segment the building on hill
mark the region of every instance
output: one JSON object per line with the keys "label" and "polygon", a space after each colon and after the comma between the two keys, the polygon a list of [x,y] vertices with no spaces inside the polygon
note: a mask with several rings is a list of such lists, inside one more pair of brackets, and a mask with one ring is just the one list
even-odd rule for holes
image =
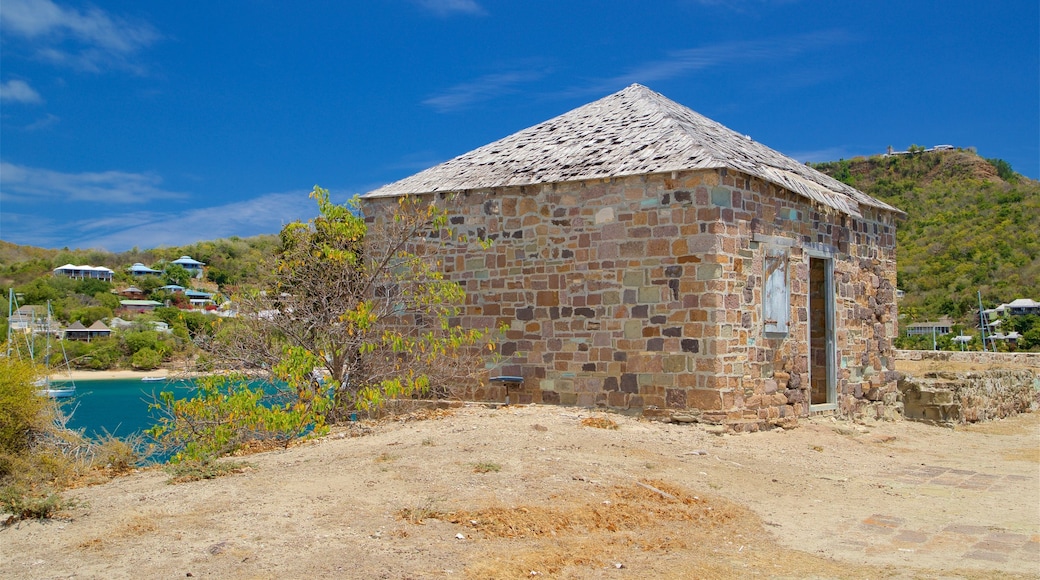
{"label": "building on hill", "polygon": [[126,312],[135,313],[140,313],[149,312],[163,305],[162,303],[154,300],[120,300],[120,309]]}
{"label": "building on hill", "polygon": [[13,332],[18,332],[36,334],[51,334],[57,337],[60,328],[56,320],[48,316],[48,307],[44,305],[25,305],[12,312],[8,320],[9,329]]}
{"label": "building on hill", "polygon": [[1024,316],[1036,314],[1040,314],[1040,302],[1031,299],[1023,298],[1019,298],[1007,304],[1003,304],[997,308],[1005,314],[1012,316]]}
{"label": "building on hill", "polygon": [[144,299],[146,295],[142,289],[132,286],[131,286],[117,292],[121,296],[128,299]]}
{"label": "building on hill", "polygon": [[189,299],[189,303],[196,308],[202,308],[214,305],[213,294],[206,292],[192,289],[184,291],[185,296]]}
{"label": "building on hill", "polygon": [[110,336],[113,331],[101,321],[97,320],[90,327],[86,327],[79,321],[74,322],[63,330],[64,339],[68,340],[89,341],[95,338],[105,338]]}
{"label": "building on hill", "polygon": [[1001,318],[1008,316],[1017,316],[1040,315],[1040,302],[1026,298],[1018,298],[1009,303],[1002,304],[992,309],[983,309],[982,325],[984,330],[987,334],[998,332],[1002,322]]}
{"label": "building on hill", "polygon": [[942,335],[951,334],[953,323],[951,319],[945,317],[936,322],[920,322],[907,325],[906,330],[906,336],[931,335]]}
{"label": "building on hill", "polygon": [[189,256],[185,255],[177,259],[172,261],[171,264],[176,264],[181,266],[196,278],[201,278],[203,274],[205,264],[196,260]]}
{"label": "building on hill", "polygon": [[442,251],[445,275],[465,286],[468,301],[461,325],[479,328],[509,327],[499,348],[505,362],[489,373],[518,378],[475,388],[473,395],[490,399],[632,409],[672,409],[751,430],[819,411],[890,416],[898,413],[893,340],[897,333],[895,227],[903,212],[729,129],[641,85],[633,86],[362,196],[367,220],[385,220],[401,196],[418,196],[447,205],[454,229],[472,239],[492,239],[491,248],[447,241]]}
{"label": "building on hill", "polygon": [[135,263],[127,269],[129,274],[136,277],[150,275],[159,275],[163,272],[148,267],[141,263]]}
{"label": "building on hill", "polygon": [[100,266],[91,266],[87,265],[79,266],[69,264],[53,269],[54,276],[63,276],[75,279],[97,279],[109,282],[113,280],[114,273],[111,269]]}

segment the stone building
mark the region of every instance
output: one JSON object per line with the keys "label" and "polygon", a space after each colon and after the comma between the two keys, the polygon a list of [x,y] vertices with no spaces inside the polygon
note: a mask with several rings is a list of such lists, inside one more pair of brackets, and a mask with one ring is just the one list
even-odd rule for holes
{"label": "stone building", "polygon": [[491,399],[686,413],[752,430],[821,411],[889,417],[899,412],[892,340],[897,333],[895,229],[902,212],[702,116],[645,87],[633,86],[362,196],[366,215],[381,216],[402,196],[424,196],[449,205],[453,227],[473,238],[492,239],[492,246],[450,243],[443,249],[445,273],[466,286],[468,304],[460,324],[482,328],[508,327],[499,350],[504,359],[490,374],[523,377],[519,383],[482,385],[474,395]]}

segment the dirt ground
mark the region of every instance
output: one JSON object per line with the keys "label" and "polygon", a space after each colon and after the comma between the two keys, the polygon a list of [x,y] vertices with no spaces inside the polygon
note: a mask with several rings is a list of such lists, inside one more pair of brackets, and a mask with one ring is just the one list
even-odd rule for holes
{"label": "dirt ground", "polygon": [[172,486],[158,467],[67,493],[82,504],[53,521],[25,522],[0,530],[0,576],[16,578],[532,578],[1034,578],[1040,576],[1040,413],[955,429],[910,422],[854,422],[820,418],[802,420],[796,428],[738,435],[717,434],[711,426],[660,423],[566,407],[470,405],[333,433],[323,440],[243,458],[252,465],[240,474]]}

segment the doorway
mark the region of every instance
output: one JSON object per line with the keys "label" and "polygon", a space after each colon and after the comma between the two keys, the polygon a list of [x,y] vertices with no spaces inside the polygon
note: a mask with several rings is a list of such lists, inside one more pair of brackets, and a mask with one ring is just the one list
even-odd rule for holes
{"label": "doorway", "polygon": [[812,410],[823,410],[836,407],[835,336],[834,317],[833,261],[829,258],[809,256],[809,331],[810,369],[810,404]]}

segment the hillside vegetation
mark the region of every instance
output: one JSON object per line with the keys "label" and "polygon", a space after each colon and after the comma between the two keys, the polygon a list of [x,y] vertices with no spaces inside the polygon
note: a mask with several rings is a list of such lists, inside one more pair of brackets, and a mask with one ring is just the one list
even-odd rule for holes
{"label": "hillside vegetation", "polygon": [[90,249],[85,250],[64,248],[59,250],[16,245],[0,240],[0,288],[17,287],[49,274],[55,268],[66,264],[102,266],[115,270],[118,281],[120,274],[125,274],[125,268],[137,262],[149,265],[172,261],[183,255],[188,255],[206,264],[207,279],[221,286],[255,282],[258,278],[260,263],[266,258],[273,256],[281,244],[276,233],[245,238],[233,237],[178,246],[142,250],[135,248],[129,251],[116,253]]}
{"label": "hillside vegetation", "polygon": [[[45,249],[0,242],[0,337],[7,337],[9,302],[7,288],[14,288],[19,306],[49,304],[56,322],[64,327],[76,321],[88,327],[99,320],[109,324],[117,314],[133,323],[133,327],[112,329],[111,335],[86,341],[63,340],[62,345],[73,367],[94,369],[135,368],[146,370],[174,360],[194,356],[193,338],[210,330],[215,316],[199,311],[188,311],[188,298],[160,287],[166,284],[179,284],[218,292],[220,298],[231,295],[236,286],[256,285],[264,263],[268,263],[282,245],[277,235],[264,235],[245,239],[235,237],[181,246],[113,253],[96,250]],[[169,305],[148,313],[134,314],[122,311],[117,291],[136,286],[149,298]],[[114,271],[114,280],[110,282],[95,279],[77,280],[52,275],[53,269],[69,263],[76,265],[104,266]],[[205,280],[190,280],[184,269],[169,263],[184,254],[206,263]],[[165,272],[159,275],[134,278],[126,270],[136,261]],[[20,338],[10,346],[26,353],[44,348],[29,338]],[[168,326],[168,332],[157,332],[159,322]]]}
{"label": "hillside vegetation", "polygon": [[815,168],[907,212],[907,218],[897,228],[898,287],[907,293],[899,305],[903,323],[948,316],[974,327],[979,291],[986,309],[1019,298],[1040,298],[1040,183],[1014,173],[1008,163],[998,159],[985,159],[968,150],[923,152],[916,148],[913,154],[869,157],[815,164]]}

